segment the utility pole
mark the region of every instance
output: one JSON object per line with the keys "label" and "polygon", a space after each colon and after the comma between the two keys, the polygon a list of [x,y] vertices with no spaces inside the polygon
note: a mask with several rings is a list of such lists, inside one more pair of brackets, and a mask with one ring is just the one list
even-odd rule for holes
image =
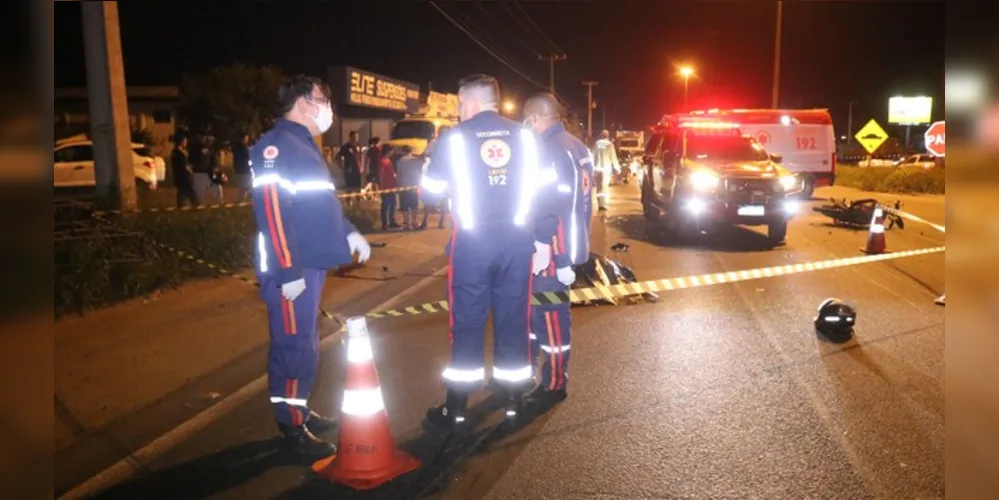
{"label": "utility pole", "polygon": [[133,167],[123,58],[121,47],[117,1],[81,2],[85,58],[96,187],[100,202],[114,205],[123,210],[137,209],[137,196]]}
{"label": "utility pole", "polygon": [[559,55],[552,54],[549,56],[545,56],[539,55],[539,60],[548,60],[550,64],[550,93],[554,95],[556,94],[555,87],[555,62],[559,61],[563,61],[567,59],[567,56],[563,54]]}
{"label": "utility pole", "polygon": [[774,57],[773,87],[772,90],[772,108],[778,108],[779,96],[781,48],[782,26],[782,0],[777,0],[777,7],[776,32],[775,40]]}
{"label": "utility pole", "polygon": [[593,98],[593,86],[600,84],[596,81],[586,81],[581,82],[588,87],[588,107],[587,130],[587,137],[588,139],[593,137],[592,130],[592,120]]}
{"label": "utility pole", "polygon": [[852,127],[853,123],[852,119],[853,115],[853,105],[859,101],[848,101],[848,126],[846,144],[848,146],[852,143],[853,139]]}

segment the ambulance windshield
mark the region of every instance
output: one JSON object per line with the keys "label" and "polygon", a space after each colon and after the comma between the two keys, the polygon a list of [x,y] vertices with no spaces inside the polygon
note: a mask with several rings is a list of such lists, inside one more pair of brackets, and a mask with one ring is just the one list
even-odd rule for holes
{"label": "ambulance windshield", "polygon": [[687,158],[697,161],[762,161],[767,160],[768,156],[764,148],[747,137],[731,135],[707,135],[689,134],[687,138]]}

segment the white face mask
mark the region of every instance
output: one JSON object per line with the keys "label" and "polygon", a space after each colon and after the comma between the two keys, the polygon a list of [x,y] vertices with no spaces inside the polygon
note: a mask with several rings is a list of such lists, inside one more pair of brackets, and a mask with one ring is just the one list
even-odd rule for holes
{"label": "white face mask", "polygon": [[333,113],[330,105],[319,105],[319,111],[317,116],[313,118],[314,122],[321,133],[325,133],[333,125]]}

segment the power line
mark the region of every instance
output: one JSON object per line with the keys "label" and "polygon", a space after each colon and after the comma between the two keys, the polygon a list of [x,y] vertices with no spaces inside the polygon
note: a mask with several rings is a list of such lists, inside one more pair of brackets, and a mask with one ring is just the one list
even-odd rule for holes
{"label": "power line", "polygon": [[556,53],[564,54],[564,52],[548,38],[537,24],[533,20],[523,7],[515,0],[513,2],[524,15],[528,21],[537,31],[540,35]]}
{"label": "power line", "polygon": [[512,65],[487,46],[476,37],[467,29],[459,23],[433,1],[428,2],[449,21],[456,27],[471,38],[478,45],[489,54],[530,83],[542,89],[547,88],[544,84],[539,82]]}
{"label": "power line", "polygon": [[[487,9],[483,6],[481,2],[476,1],[475,4],[491,21],[494,25],[502,31],[508,30],[509,26],[503,24],[497,19],[489,13]],[[537,54],[536,48],[524,42],[520,37],[514,36],[513,39],[517,41],[517,43],[530,52],[532,56]]]}
{"label": "power line", "polygon": [[509,16],[515,20],[520,26],[525,34],[533,39],[533,42],[537,43],[542,48],[539,52],[551,52],[551,49],[547,45],[531,28],[510,6],[509,2],[505,1],[502,4],[508,12]]}
{"label": "power line", "polygon": [[481,29],[472,19],[471,15],[462,11],[452,3],[451,8],[445,8],[457,21],[476,36],[485,44],[520,70],[533,76],[533,72],[528,70],[530,66],[525,64],[513,54],[503,49],[502,44],[494,42],[492,38],[488,35],[486,30]]}

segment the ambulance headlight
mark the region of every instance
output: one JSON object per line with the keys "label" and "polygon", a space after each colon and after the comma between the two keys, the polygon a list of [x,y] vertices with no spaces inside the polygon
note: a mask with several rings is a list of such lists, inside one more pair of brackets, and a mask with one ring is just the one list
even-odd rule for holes
{"label": "ambulance headlight", "polygon": [[798,178],[794,175],[782,176],[784,177],[779,178],[779,182],[785,191],[790,191],[796,188],[798,184]]}
{"label": "ambulance headlight", "polygon": [[689,177],[690,183],[695,190],[702,191],[709,191],[715,189],[719,183],[719,177],[709,172],[694,172]]}

